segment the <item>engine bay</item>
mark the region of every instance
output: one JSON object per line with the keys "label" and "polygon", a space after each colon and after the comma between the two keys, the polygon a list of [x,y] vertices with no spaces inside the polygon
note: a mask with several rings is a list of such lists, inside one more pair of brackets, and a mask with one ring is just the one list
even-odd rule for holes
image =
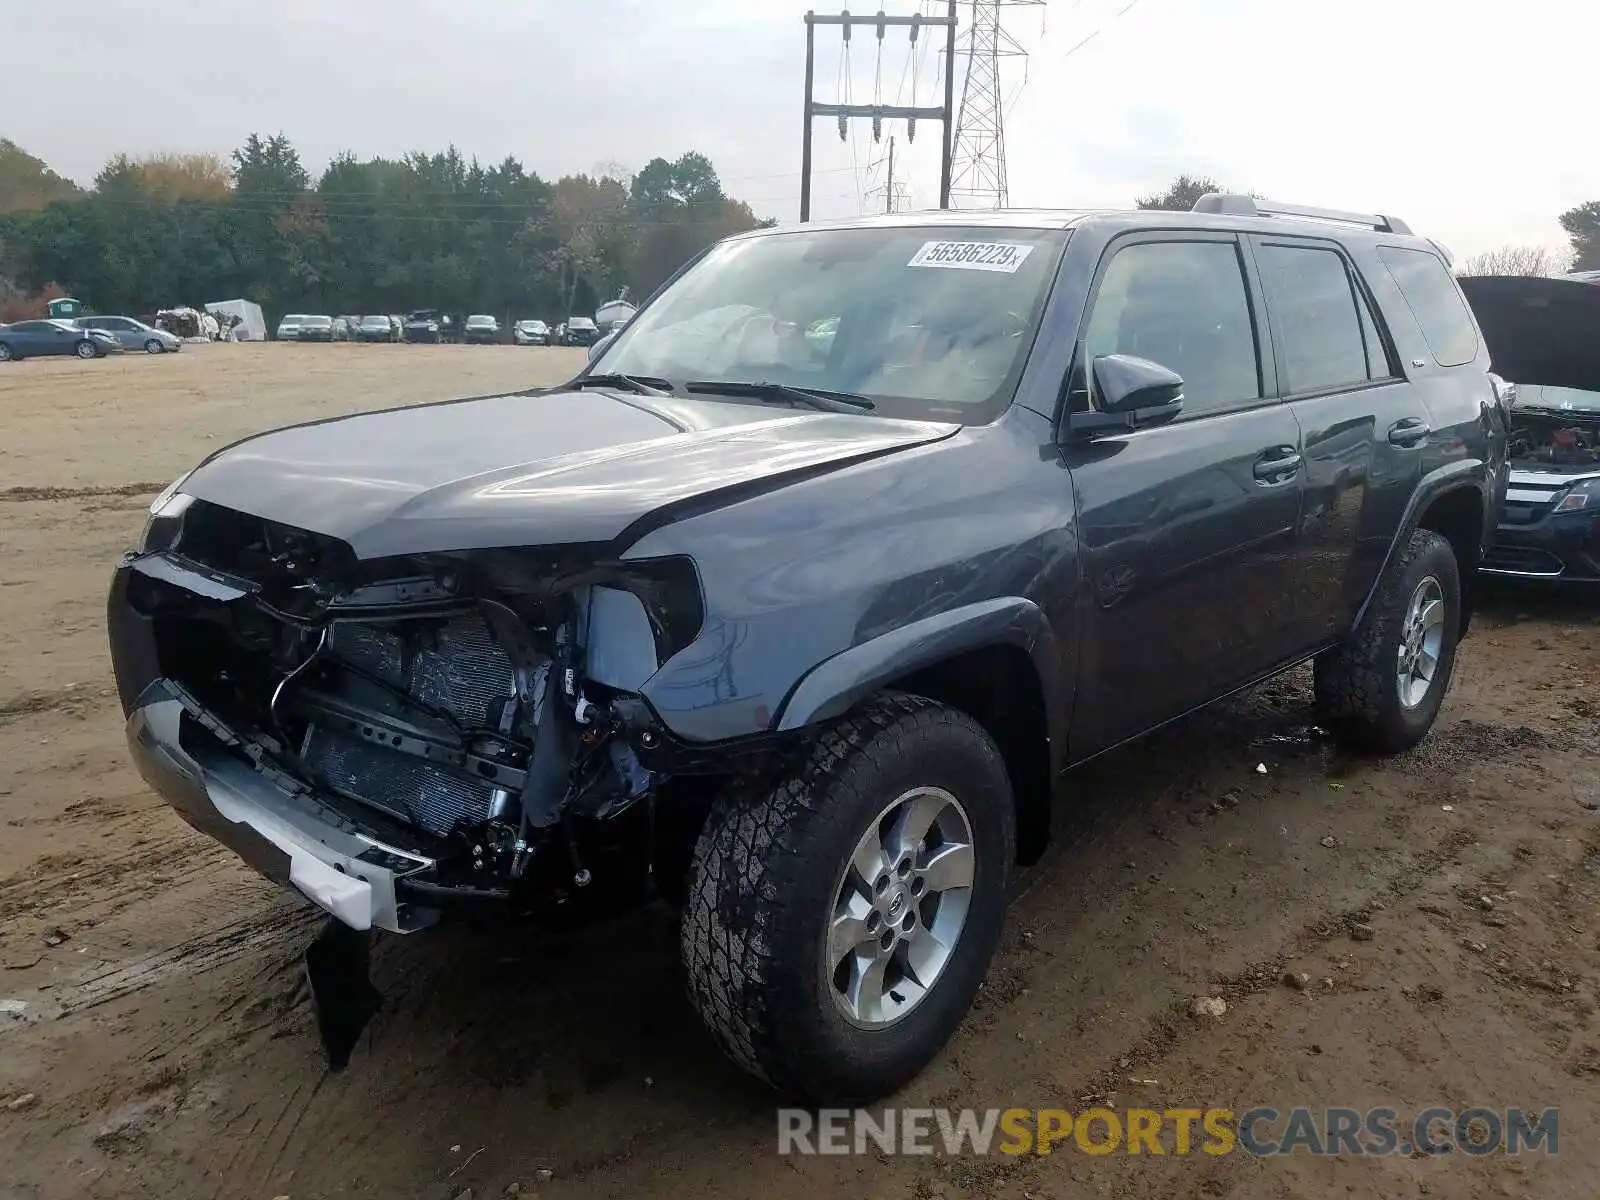
{"label": "engine bay", "polygon": [[1562,411],[1513,407],[1511,439],[1509,449],[1511,459],[1548,465],[1582,468],[1600,466],[1600,412]]}

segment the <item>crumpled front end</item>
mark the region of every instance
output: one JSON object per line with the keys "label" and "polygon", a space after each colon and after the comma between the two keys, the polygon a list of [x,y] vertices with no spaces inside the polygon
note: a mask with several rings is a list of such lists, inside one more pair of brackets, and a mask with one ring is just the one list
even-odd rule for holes
{"label": "crumpled front end", "polygon": [[579,545],[550,550],[495,550],[363,563],[336,540],[184,497],[153,519],[142,550],[125,556],[115,573],[107,609],[111,648],[132,753],[143,776],[191,826],[231,847],[250,867],[309,898],[332,918],[306,957],[318,1019],[331,1062],[341,1067],[377,1003],[365,969],[367,931],[414,932],[463,907],[481,911],[610,911],[648,896],[654,882],[657,801],[673,769],[671,738],[642,699],[616,681],[641,681],[695,637],[702,619],[697,577],[686,559],[607,563]]}
{"label": "crumpled front end", "polygon": [[295,886],[350,927],[406,932],[429,924],[456,902],[536,907],[587,887],[618,848],[645,844],[636,827],[663,780],[639,760],[667,739],[644,702],[614,681],[643,679],[699,631],[699,592],[692,565],[680,559],[628,564],[597,561],[584,547],[482,552],[360,563],[337,541],[195,500],[181,513],[181,533],[160,530],[116,569],[108,615],[113,657],[134,755],[147,779],[193,825],[225,842],[265,875]]}

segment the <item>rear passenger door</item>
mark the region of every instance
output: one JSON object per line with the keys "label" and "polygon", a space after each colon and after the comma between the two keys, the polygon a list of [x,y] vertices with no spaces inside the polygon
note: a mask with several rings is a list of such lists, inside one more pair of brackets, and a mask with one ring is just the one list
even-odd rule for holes
{"label": "rear passenger door", "polygon": [[1265,672],[1284,658],[1294,620],[1286,596],[1293,581],[1302,478],[1299,429],[1290,407],[1277,401],[1266,332],[1238,236],[1192,232],[1131,235],[1111,242],[1099,260],[1067,401],[1070,409],[1089,408],[1089,364],[1098,356],[1117,352],[1151,359],[1184,378],[1183,413],[1173,422],[1084,443],[1067,440],[1065,453],[1075,490],[1084,577],[1084,622],[1074,734],[1075,753],[1092,753],[1182,713]]}
{"label": "rear passenger door", "polygon": [[1421,449],[1430,433],[1425,410],[1400,376],[1391,341],[1360,270],[1338,243],[1315,238],[1254,236],[1251,245],[1262,282],[1281,391],[1300,421],[1306,465],[1305,500],[1298,542],[1298,570],[1292,595],[1303,650],[1343,633],[1362,601],[1421,472]]}

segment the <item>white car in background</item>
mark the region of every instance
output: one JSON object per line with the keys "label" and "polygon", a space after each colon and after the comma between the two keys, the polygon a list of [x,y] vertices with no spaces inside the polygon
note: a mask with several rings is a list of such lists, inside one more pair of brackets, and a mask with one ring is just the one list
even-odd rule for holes
{"label": "white car in background", "polygon": [[298,340],[300,336],[300,326],[306,319],[305,314],[288,314],[281,319],[275,335],[277,340]]}

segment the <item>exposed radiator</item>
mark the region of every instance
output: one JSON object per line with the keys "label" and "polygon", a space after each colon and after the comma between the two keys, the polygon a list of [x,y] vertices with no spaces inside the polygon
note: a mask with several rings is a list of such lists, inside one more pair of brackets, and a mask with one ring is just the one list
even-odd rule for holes
{"label": "exposed radiator", "polygon": [[[501,702],[515,691],[514,666],[481,617],[474,614],[419,632],[418,624],[392,625],[337,624],[328,642],[328,655],[402,690],[430,709],[447,714],[465,728],[493,728]],[[461,823],[480,823],[489,816],[492,790],[481,782],[442,770],[417,757],[402,754],[343,731],[315,725],[304,748],[307,764],[340,792],[442,837]]]}

